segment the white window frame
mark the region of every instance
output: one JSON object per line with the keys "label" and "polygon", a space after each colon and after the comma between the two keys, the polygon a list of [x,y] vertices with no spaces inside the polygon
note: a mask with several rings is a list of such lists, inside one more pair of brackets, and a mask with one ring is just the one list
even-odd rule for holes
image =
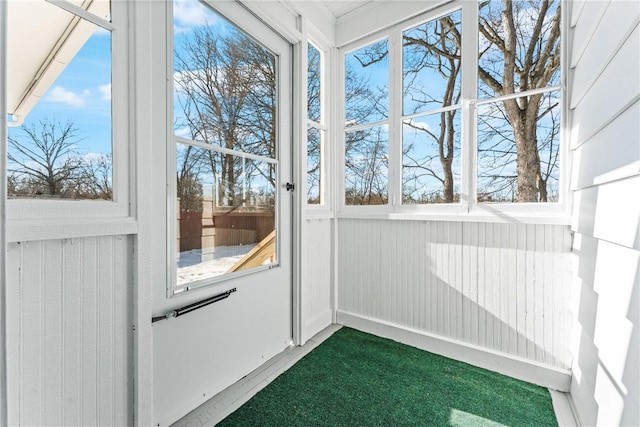
{"label": "white window frame", "polygon": [[123,234],[136,233],[137,227],[130,204],[130,154],[132,150],[129,128],[130,123],[129,110],[130,77],[128,36],[131,5],[127,2],[111,1],[111,23],[64,0],[46,0],[51,4],[66,10],[111,32],[111,50],[112,88],[111,109],[112,131],[112,178],[113,200],[62,200],[40,199],[7,199],[7,219],[8,241],[42,240],[52,238]]}
{"label": "white window frame", "polygon": [[[393,77],[393,71],[395,52],[393,45],[392,30],[395,26],[389,29],[377,32],[370,36],[347,45],[339,50],[339,60],[337,66],[338,76],[337,85],[340,96],[336,104],[337,114],[338,149],[337,160],[338,158],[338,192],[337,196],[339,212],[359,211],[363,213],[382,213],[389,212],[394,203],[395,192],[393,190],[396,171],[394,166],[396,157],[395,150],[396,139],[394,135],[395,131],[392,121],[395,116],[396,103],[394,97],[396,83]],[[389,114],[386,119],[349,126],[346,126],[345,97],[345,59],[348,54],[383,40],[387,41],[389,61],[388,74],[388,108]],[[383,205],[346,205],[345,194],[345,180],[346,176],[345,165],[345,151],[346,133],[363,129],[373,128],[388,125],[387,153],[388,157],[388,182],[387,195],[388,203]]]}
{"label": "white window frame", "polygon": [[[304,202],[307,210],[326,210],[329,200],[327,188],[328,180],[328,162],[327,147],[329,127],[327,125],[327,72],[327,52],[310,38],[307,41],[307,50],[310,45],[319,52],[320,58],[320,120],[316,121],[309,118],[307,108],[307,104],[305,104],[305,118],[306,122],[305,133],[309,127],[317,130],[320,135],[320,185],[319,194],[320,202],[316,204],[309,204],[307,195],[308,193],[308,178],[306,173],[308,166],[308,138],[306,139],[305,156],[305,175],[303,191],[305,198]],[[305,72],[308,76],[308,53],[304,60],[307,65]],[[305,93],[309,82],[305,79],[306,83],[305,88]]]}
{"label": "white window frame", "polygon": [[[416,219],[505,222],[514,220],[530,223],[571,224],[568,182],[570,164],[567,137],[568,109],[566,101],[567,51],[567,3],[561,0],[562,13],[561,22],[561,70],[560,85],[506,96],[518,97],[538,92],[560,91],[561,101],[561,114],[559,182],[559,202],[505,203],[477,202],[477,106],[503,98],[479,99],[477,95],[478,80],[477,61],[479,11],[476,2],[454,0],[434,9],[338,47],[337,76],[337,91],[339,95],[337,104],[336,123],[338,147],[335,158],[338,169],[336,190],[337,194],[338,218]],[[461,199],[459,203],[443,204],[405,205],[401,204],[402,190],[402,47],[402,32],[416,26],[449,14],[457,10],[462,10],[463,28],[462,32],[461,127],[461,165],[460,176]],[[368,206],[350,205],[345,204],[345,133],[349,128],[345,127],[344,94],[345,59],[347,54],[384,38],[389,39],[389,203],[385,205]]]}
{"label": "white window frame", "polygon": [[306,143],[307,126],[309,122],[306,108],[307,84],[306,80],[307,68],[307,47],[310,43],[319,51],[322,57],[321,74],[321,119],[322,135],[321,172],[322,192],[320,204],[306,204],[307,179],[306,175],[307,159],[306,144],[301,158],[303,187],[305,198],[302,202],[305,219],[329,219],[334,217],[335,213],[335,162],[335,129],[333,125],[335,116],[335,108],[328,108],[336,104],[334,100],[340,99],[336,94],[336,86],[332,82],[331,76],[335,76],[334,64],[337,51],[324,33],[319,30],[305,19],[303,29],[303,35],[307,42],[303,43],[305,50],[303,54],[305,67],[303,93],[304,91],[304,134]]}

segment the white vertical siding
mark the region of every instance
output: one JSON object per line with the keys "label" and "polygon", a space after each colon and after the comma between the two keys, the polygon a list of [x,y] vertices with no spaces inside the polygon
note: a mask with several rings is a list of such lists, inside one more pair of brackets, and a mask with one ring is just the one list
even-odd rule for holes
{"label": "white vertical siding", "polygon": [[328,219],[306,220],[303,225],[302,269],[302,341],[304,342],[332,323],[331,301],[332,265],[332,237],[333,231],[332,220]]}
{"label": "white vertical siding", "polygon": [[583,425],[640,425],[639,321],[640,245],[640,40],[640,3],[633,1],[614,1],[584,2],[584,7],[573,7],[571,21],[574,41],[570,53],[572,67],[569,94],[572,117],[571,123],[573,159],[571,185],[574,195],[574,221],[575,239],[573,247],[574,265],[574,325],[571,338],[573,354],[571,396]]}
{"label": "white vertical siding", "polygon": [[567,226],[456,222],[397,221],[379,220],[344,220],[339,223],[339,282],[338,310],[426,332],[559,368],[568,368],[570,361],[567,349],[570,321],[568,310],[570,278],[569,259],[571,236]]}
{"label": "white vertical siding", "polygon": [[9,386],[12,392],[10,425],[127,425],[132,423],[129,362],[131,349],[130,312],[130,247],[127,236],[107,236],[103,237],[11,243],[8,250],[9,318]]}

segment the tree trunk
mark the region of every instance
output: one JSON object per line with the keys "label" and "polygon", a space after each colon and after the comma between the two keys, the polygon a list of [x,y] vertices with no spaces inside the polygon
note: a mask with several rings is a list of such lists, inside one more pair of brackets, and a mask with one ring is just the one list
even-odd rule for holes
{"label": "tree trunk", "polygon": [[537,100],[532,100],[528,101],[520,97],[520,102],[523,103],[522,109],[515,98],[504,102],[507,117],[513,128],[517,155],[516,160],[517,184],[515,202],[539,202],[538,196],[541,192],[539,188],[541,181],[541,176],[540,161],[537,140],[537,111],[532,111],[537,109]]}
{"label": "tree trunk", "polygon": [[520,129],[515,131],[515,136],[517,152],[517,179],[516,202],[538,202],[538,182],[540,175],[540,163],[537,146],[535,127],[532,129]]}
{"label": "tree trunk", "polygon": [[[223,156],[224,160],[223,179],[225,179],[226,197],[227,206],[235,206],[235,167],[234,156],[226,154]],[[224,134],[225,142],[225,148],[230,149],[234,149],[234,139],[231,131],[227,130]],[[231,124],[227,123],[226,125],[231,127]]]}
{"label": "tree trunk", "polygon": [[53,169],[53,166],[49,166],[48,169],[48,175],[46,180],[48,188],[48,194],[52,196],[57,194],[57,181],[55,177],[55,173]]}
{"label": "tree trunk", "polygon": [[443,163],[444,170],[443,192],[444,202],[449,203],[454,202],[454,185],[453,176],[451,168],[451,160]]}
{"label": "tree trunk", "polygon": [[48,185],[48,190],[49,195],[53,195],[52,196],[57,194],[56,183],[54,180],[49,180]]}
{"label": "tree trunk", "polygon": [[454,182],[452,170],[452,163],[454,151],[455,136],[454,119],[456,112],[454,111],[443,113],[446,117],[446,124],[447,128],[446,135],[446,141],[447,153],[445,154],[441,149],[441,159],[440,159],[443,170],[443,192],[444,202],[451,203],[454,201]]}

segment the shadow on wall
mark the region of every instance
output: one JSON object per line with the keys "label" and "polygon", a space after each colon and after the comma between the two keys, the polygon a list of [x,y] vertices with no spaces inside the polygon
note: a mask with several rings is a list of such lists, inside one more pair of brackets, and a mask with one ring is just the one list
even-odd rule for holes
{"label": "shadow on wall", "polygon": [[[545,326],[540,324],[540,318],[544,318],[544,313],[537,318],[531,318],[530,308],[522,307],[520,314],[517,307],[512,307],[517,311],[513,315],[507,313],[508,320],[501,318],[499,313],[501,309],[494,306],[503,304],[500,299],[512,300],[513,292],[503,289],[491,295],[477,295],[485,301],[475,301],[437,276],[436,287],[439,301],[444,301],[446,305],[438,304],[436,308],[436,317],[444,320],[439,324],[427,331],[445,336],[451,336],[451,330],[455,329],[464,331],[463,337],[458,338],[465,342],[552,366],[567,369],[569,361],[562,359],[564,351],[555,349],[553,344],[548,342],[555,340],[552,335],[558,331],[554,331],[551,325]],[[447,316],[448,305],[463,306],[462,313],[468,313],[466,319],[463,314],[457,313],[453,316]],[[541,338],[546,345],[537,343],[531,336]],[[543,331],[535,331],[539,327]],[[558,333],[564,336],[563,332]]]}
{"label": "shadow on wall", "polygon": [[571,237],[567,226],[552,225],[403,221],[367,221],[361,222],[345,220],[341,226],[339,267],[341,284],[339,298],[340,310],[436,334],[442,337],[490,349],[563,369],[570,368],[569,343],[571,317],[568,306],[570,281],[569,258]]}
{"label": "shadow on wall", "polygon": [[638,425],[640,421],[639,324],[640,288],[640,254],[638,238],[640,231],[639,218],[630,217],[626,211],[621,217],[612,213],[612,209],[620,208],[620,202],[610,205],[612,194],[628,191],[625,183],[620,187],[608,184],[581,191],[578,207],[577,233],[572,251],[577,261],[575,268],[573,349],[575,356],[572,367],[573,375],[571,393],[584,425]]}
{"label": "shadow on wall", "polygon": [[[512,355],[565,369],[570,368],[567,339],[569,335],[568,284],[563,282],[564,276],[568,280],[568,262],[569,238],[559,238],[553,233],[567,233],[567,229],[561,226],[534,225],[512,222],[508,224],[484,224],[476,229],[462,224],[462,233],[437,241],[453,244],[463,252],[460,260],[464,266],[460,278],[442,271],[442,260],[432,256],[430,260],[430,277],[436,279],[437,301],[448,303],[449,307],[438,304],[433,308],[438,311],[436,318],[455,323],[456,328],[439,327],[432,331],[449,337],[453,331],[463,331],[461,338],[465,341]],[[470,252],[465,258],[465,248]]]}

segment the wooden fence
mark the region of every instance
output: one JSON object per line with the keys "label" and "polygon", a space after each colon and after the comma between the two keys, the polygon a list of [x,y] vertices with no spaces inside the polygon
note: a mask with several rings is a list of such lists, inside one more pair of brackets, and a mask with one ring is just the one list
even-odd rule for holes
{"label": "wooden fence", "polygon": [[261,241],[275,229],[275,214],[273,210],[252,210],[240,208],[235,209],[214,207],[211,201],[204,200],[202,212],[182,212],[178,201],[176,214],[177,220],[177,249],[181,252],[192,250],[201,249],[203,253],[212,252],[216,247],[255,244]]}

